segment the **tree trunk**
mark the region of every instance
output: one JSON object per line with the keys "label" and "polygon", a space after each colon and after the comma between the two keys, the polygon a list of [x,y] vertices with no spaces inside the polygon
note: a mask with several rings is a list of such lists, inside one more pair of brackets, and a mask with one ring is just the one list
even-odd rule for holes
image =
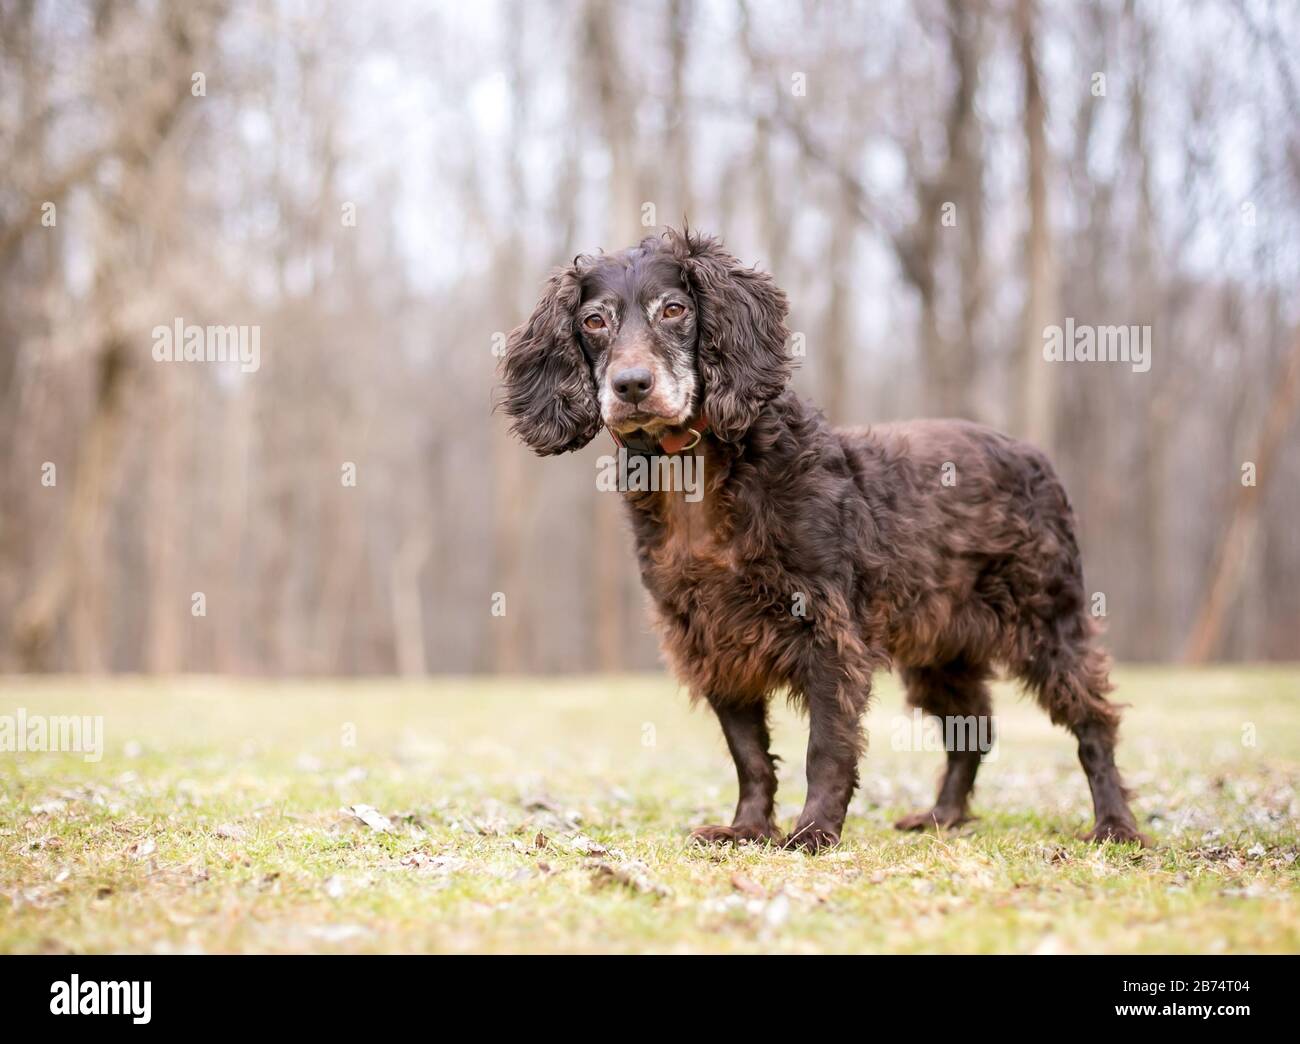
{"label": "tree trunk", "polygon": [[1057,277],[1048,212],[1048,177],[1050,161],[1045,131],[1046,111],[1036,61],[1036,5],[1034,0],[1017,0],[1016,21],[1020,42],[1024,97],[1023,122],[1026,146],[1029,207],[1030,211],[1025,256],[1026,299],[1021,338],[1019,427],[1024,437],[1050,454],[1055,441],[1056,377],[1051,365],[1042,357],[1043,329],[1055,321],[1059,310]]}
{"label": "tree trunk", "polygon": [[[648,230],[640,227],[632,138],[633,115],[627,103],[630,92],[618,56],[619,37],[613,24],[613,10],[600,0],[592,0],[587,11],[587,33],[602,133],[611,157],[608,204],[607,239],[617,250],[635,243]],[[624,587],[626,546],[622,523],[622,505],[617,497],[598,495],[594,499],[594,563],[595,585],[592,627],[598,669],[608,672],[621,670],[625,666],[624,643],[626,633]]]}
{"label": "tree trunk", "polygon": [[1300,335],[1293,345],[1282,375],[1275,385],[1267,413],[1248,461],[1254,464],[1256,485],[1242,484],[1237,494],[1231,518],[1216,552],[1208,586],[1186,647],[1184,661],[1193,664],[1204,664],[1215,654],[1222,639],[1228,614],[1238,590],[1255,532],[1261,491],[1271,475],[1276,452],[1294,416],[1300,394]]}

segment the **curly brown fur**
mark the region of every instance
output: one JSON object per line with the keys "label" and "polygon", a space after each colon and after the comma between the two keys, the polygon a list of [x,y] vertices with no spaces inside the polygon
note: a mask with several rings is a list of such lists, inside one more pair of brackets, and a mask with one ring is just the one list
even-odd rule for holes
{"label": "curly brown fur", "polygon": [[[958,420],[920,421],[837,431],[787,387],[786,298],[768,276],[743,266],[708,236],[671,233],[619,254],[585,259],[556,277],[531,320],[512,336],[505,363],[506,407],[519,434],[542,454],[585,445],[601,421],[615,429],[662,433],[687,423],[685,403],[701,403],[711,429],[694,452],[703,456],[706,495],[694,504],[676,492],[625,493],[641,570],[667,657],[692,694],[715,709],[737,768],[740,796],[732,827],[703,827],[695,836],[707,841],[774,840],[775,767],[769,749],[766,704],[783,689],[809,712],[808,800],[786,843],[812,850],[838,842],[864,748],[860,724],[877,668],[899,667],[912,703],[934,716],[991,714],[986,679],[996,664],[1027,684],[1053,721],[1073,731],[1094,800],[1097,840],[1141,840],[1113,759],[1119,712],[1108,700],[1107,657],[1094,645],[1070,503],[1048,460],[1039,450],[983,426]],[[935,809],[899,821],[903,829],[963,822],[980,752],[951,751]],[[612,391],[624,372],[648,372],[650,391],[633,403]],[[577,318],[595,309],[602,325],[590,331]],[[682,368],[682,347],[693,340],[694,367]],[[661,315],[661,301],[682,302]]]}

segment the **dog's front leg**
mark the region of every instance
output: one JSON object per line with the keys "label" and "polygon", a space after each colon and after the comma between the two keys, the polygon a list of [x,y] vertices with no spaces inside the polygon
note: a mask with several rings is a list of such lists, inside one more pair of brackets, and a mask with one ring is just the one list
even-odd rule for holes
{"label": "dog's front leg", "polygon": [[847,691],[844,679],[822,678],[805,687],[810,724],[806,769],[808,788],[805,806],[785,845],[814,852],[839,842],[848,804],[858,781],[858,764],[863,748],[860,720],[870,692],[864,684],[858,691]]}
{"label": "dog's front leg", "polygon": [[777,781],[774,758],[770,752],[770,740],[765,699],[736,704],[711,697],[709,701],[719,719],[728,746],[736,766],[739,786],[738,802],[731,826],[704,826],[693,831],[692,837],[704,843],[725,843],[741,841],[780,841],[780,834],[772,819]]}

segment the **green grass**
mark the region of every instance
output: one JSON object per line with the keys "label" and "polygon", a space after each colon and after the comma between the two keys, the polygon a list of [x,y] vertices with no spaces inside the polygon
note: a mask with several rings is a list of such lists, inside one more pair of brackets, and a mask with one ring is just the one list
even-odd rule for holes
{"label": "green grass", "polygon": [[[1275,952],[1300,950],[1297,819],[1300,815],[1300,670],[1259,668],[1192,672],[1132,668],[1118,673],[1119,697],[1131,703],[1121,753],[1140,821],[1159,847],[1091,846],[1074,839],[1091,825],[1087,789],[1069,738],[1008,686],[996,700],[1002,743],[975,791],[979,821],[941,836],[901,835],[889,826],[899,814],[928,806],[943,754],[891,750],[892,719],[903,711],[897,684],[883,677],[869,722],[873,742],[840,847],[815,857],[769,849],[703,850],[688,843],[690,826],[728,820],[734,798],[733,771],[715,722],[663,677],[266,683],[261,681],[11,679],[0,683],[0,714],[103,714],[106,751],[96,764],[76,754],[0,753],[0,952],[524,951],[707,952]],[[774,729],[782,764],[781,817],[788,828],[802,798],[804,723],[781,706]],[[377,832],[342,810],[359,802],[375,807],[392,821],[392,832]]]}

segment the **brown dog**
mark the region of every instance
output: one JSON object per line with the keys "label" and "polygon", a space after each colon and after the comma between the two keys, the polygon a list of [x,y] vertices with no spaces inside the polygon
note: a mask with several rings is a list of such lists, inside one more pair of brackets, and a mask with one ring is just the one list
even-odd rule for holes
{"label": "brown dog", "polygon": [[[664,647],[682,681],[717,714],[739,774],[739,800],[732,825],[701,827],[694,835],[706,841],[780,840],[773,813],[777,776],[769,745],[767,706],[776,691],[786,689],[806,707],[810,719],[806,805],[786,843],[814,850],[839,840],[864,745],[860,722],[877,668],[899,666],[910,702],[931,716],[989,718],[988,676],[999,665],[1028,685],[1053,721],[1073,731],[1095,805],[1093,840],[1141,841],[1114,759],[1119,712],[1108,700],[1107,657],[1094,645],[1069,501],[1047,458],[1034,448],[976,424],[949,419],[836,431],[789,389],[785,295],[768,276],[743,266],[710,237],[672,232],[619,254],[584,257],[552,277],[530,320],[511,334],[504,362],[505,406],[517,434],[541,455],[586,445],[604,425],[634,457],[692,453],[703,459],[704,496],[695,503],[676,490],[626,493],[644,583],[652,595]],[[935,807],[898,822],[901,829],[962,823],[982,755],[979,749],[951,749]]]}

